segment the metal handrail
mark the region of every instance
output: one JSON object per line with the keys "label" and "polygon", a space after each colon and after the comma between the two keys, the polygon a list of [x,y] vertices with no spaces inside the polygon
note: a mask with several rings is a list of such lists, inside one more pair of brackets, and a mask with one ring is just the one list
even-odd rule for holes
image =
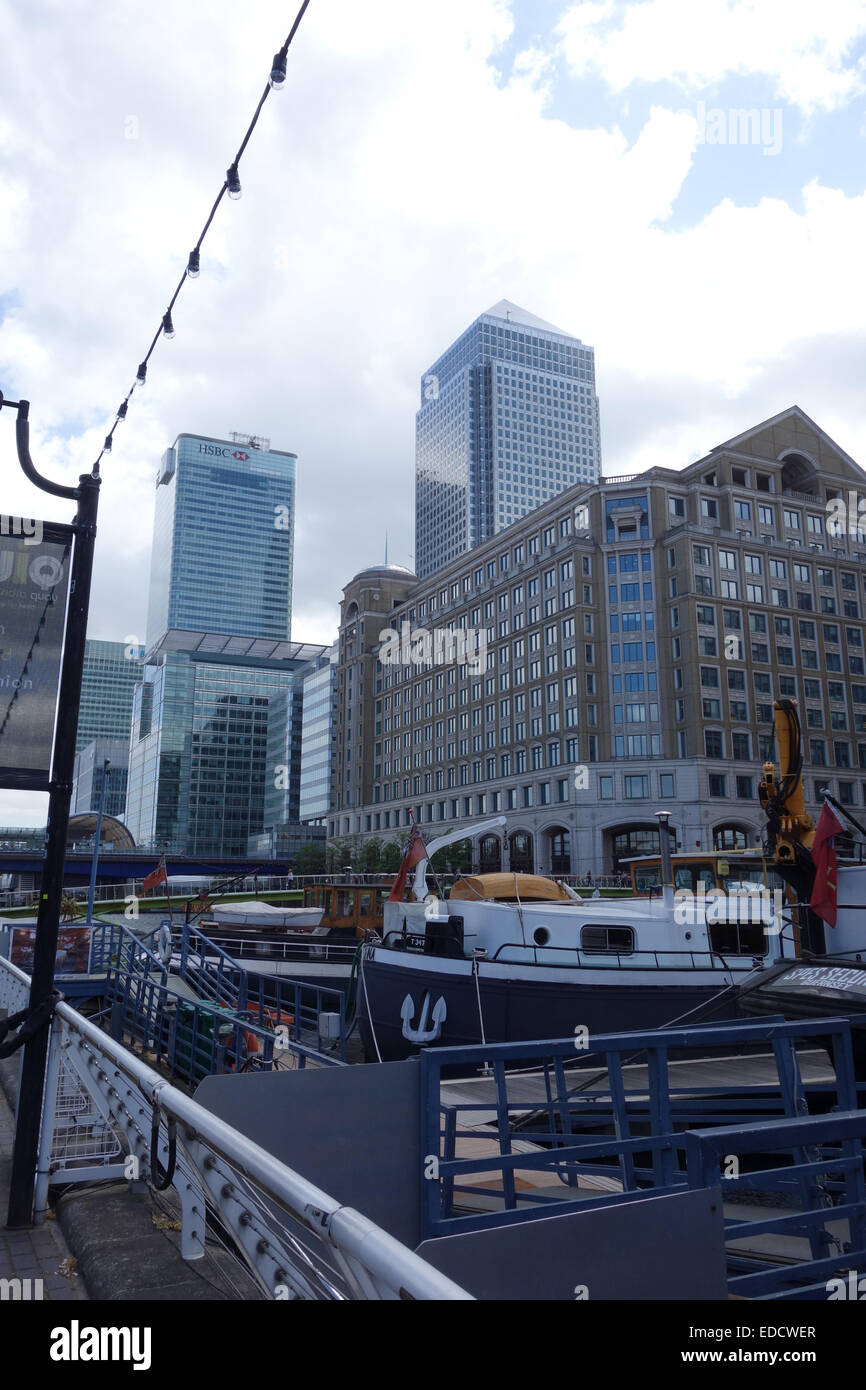
{"label": "metal handrail", "polygon": [[[254,1199],[275,1204],[310,1237],[315,1237],[338,1264],[352,1299],[466,1300],[472,1296],[355,1209],[345,1206],[177,1089],[161,1075],[62,1001],[55,1012],[63,1037],[52,1034],[52,1049],[65,1045],[67,1052],[77,1051],[92,1085],[98,1085],[115,1121],[123,1124],[136,1150],[146,1161],[150,1152],[150,1121],[154,1108],[178,1125],[178,1148],[183,1151],[183,1165],[178,1164],[177,1183],[182,1187],[191,1175],[229,1223],[241,1253],[259,1281],[274,1297],[274,1272],[284,1274],[293,1297],[316,1298],[309,1286],[310,1260],[300,1260],[291,1242],[269,1226],[267,1239],[258,1233],[267,1217],[232,1186],[238,1174],[252,1185]],[[4,958],[0,963],[0,1003],[29,987],[29,978]],[[202,1214],[182,1198],[183,1219],[200,1231]],[[51,1136],[43,1123],[39,1168],[47,1167]],[[181,1236],[194,1246],[194,1234],[187,1229]],[[336,1290],[329,1296],[344,1297]]]}
{"label": "metal handrail", "polygon": [[[480,964],[499,962],[501,952],[511,950],[532,952],[534,964],[553,969],[574,968],[571,961],[538,961],[538,952],[559,952],[577,957],[576,966],[584,969],[605,968],[604,961],[615,959],[617,969],[640,968],[655,968],[661,970],[693,970],[697,968],[732,971],[738,968],[738,963],[748,959],[749,965],[739,967],[752,971],[756,957],[763,961],[764,957],[752,951],[734,955],[734,965],[721,953],[713,951],[698,952],[685,949],[663,952],[656,950],[624,952],[600,949],[594,951],[579,947],[531,944],[523,942],[501,943],[492,956],[480,957]],[[390,931],[379,944],[388,949],[395,949],[393,942],[405,939],[401,931]],[[688,965],[670,965],[659,959],[665,955],[690,960]],[[623,960],[632,961],[639,957],[653,957],[654,965],[639,959],[636,966],[623,965]],[[423,947],[406,945],[407,953],[423,954]],[[414,936],[420,942],[427,939],[416,933],[407,933],[405,940],[410,942]],[[453,958],[471,961],[472,957],[463,956]],[[696,964],[703,959],[708,964]],[[501,961],[506,964],[515,963],[510,961]],[[477,934],[467,933],[466,937]]]}

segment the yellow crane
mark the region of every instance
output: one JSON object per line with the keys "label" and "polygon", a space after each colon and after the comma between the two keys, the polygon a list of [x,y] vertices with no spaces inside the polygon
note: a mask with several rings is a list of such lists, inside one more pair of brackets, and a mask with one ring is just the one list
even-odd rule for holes
{"label": "yellow crane", "polygon": [[759,786],[759,797],[768,822],[768,848],[776,864],[803,867],[811,864],[810,850],[814,839],[815,829],[812,819],[806,812],[802,774],[803,762],[800,721],[795,700],[784,699],[774,701],[775,740],[779,767],[779,777],[772,760],[763,764],[763,777]]}

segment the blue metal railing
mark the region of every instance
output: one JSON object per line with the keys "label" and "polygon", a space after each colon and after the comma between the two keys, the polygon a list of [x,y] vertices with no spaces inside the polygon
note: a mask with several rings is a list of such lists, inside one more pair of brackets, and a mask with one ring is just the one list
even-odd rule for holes
{"label": "blue metal railing", "polygon": [[[691,1187],[720,1187],[724,1198],[733,1191],[777,1192],[784,1199],[799,1198],[799,1208],[772,1213],[762,1207],[760,1219],[726,1218],[726,1242],[755,1241],[766,1237],[807,1239],[811,1258],[800,1260],[795,1267],[762,1257],[758,1249],[747,1258],[741,1250],[729,1256],[729,1291],[749,1298],[826,1299],[829,1279],[866,1270],[866,1177],[864,1173],[864,1141],[866,1137],[866,1110],[853,1110],[688,1133],[684,1136],[688,1182]],[[742,1159],[769,1152],[789,1158],[789,1163],[742,1172]],[[848,1240],[827,1229],[830,1222],[847,1224]]]}
{"label": "blue metal railing", "polygon": [[[195,997],[171,988],[169,970],[140,938],[123,925],[104,923],[94,938],[95,968],[106,972],[105,996],[110,1008],[112,1034],[119,1040],[126,1035],[171,1068],[173,1074],[194,1085],[208,1074],[251,1069],[269,1069],[288,1051],[301,1069],[310,1061],[332,1064],[345,1061],[345,997],[340,990],[326,989],[279,977],[275,979],[248,974],[237,962],[196,928],[185,924],[172,968]],[[333,1030],[324,1023],[337,1019]]]}
{"label": "blue metal railing", "polygon": [[189,999],[152,977],[137,975],[111,967],[106,980],[106,998],[110,1008],[110,1033],[118,1041],[127,1040],[139,1044],[145,1054],[151,1053],[156,1063],[166,1065],[173,1075],[194,1086],[208,1075],[255,1069],[271,1070],[277,1043],[272,1031],[208,1000]]}
{"label": "blue metal railing", "polygon": [[[423,1163],[422,1230],[427,1237],[505,1224],[591,1204],[603,1205],[688,1186],[684,1134],[694,1125],[747,1125],[759,1113],[795,1120],[803,1116],[813,1095],[822,1108],[856,1111],[858,1095],[848,1019],[829,1019],[804,1022],[762,1021],[601,1036],[589,1039],[588,1051],[576,1054],[574,1039],[421,1050],[420,1066]],[[764,1044],[773,1064],[773,1077],[754,1091],[743,1082],[707,1077],[706,1062]],[[835,1075],[816,1084],[803,1082],[798,1046],[828,1046]],[[700,1052],[704,1075],[686,1085],[671,1083],[671,1052]],[[488,1078],[476,1100],[467,1100],[467,1083],[461,1081],[458,1099],[449,1099],[442,1071],[466,1074],[477,1066]],[[486,1141],[483,1157],[458,1156],[459,1138]],[[514,1181],[517,1170],[550,1175],[545,1188]],[[644,1056],[639,1077],[625,1072],[626,1064]],[[530,1152],[514,1152],[517,1139],[529,1142]],[[506,1071],[520,1061],[521,1072]]]}
{"label": "blue metal railing", "polygon": [[202,998],[240,1013],[247,1007],[247,974],[231,956],[193,925],[185,924],[182,930],[177,974]]}
{"label": "blue metal railing", "polygon": [[281,976],[265,976],[250,972],[246,977],[247,990],[245,1015],[263,1026],[278,1030],[294,1042],[303,1044],[319,1053],[336,1053],[343,1062],[346,1056],[346,996],[342,990],[297,981]]}
{"label": "blue metal railing", "polygon": [[167,968],[152,949],[153,932],[139,934],[123,924],[97,920],[92,924],[89,965],[89,973],[99,975],[114,969],[137,975],[155,974],[164,985],[167,975]]}

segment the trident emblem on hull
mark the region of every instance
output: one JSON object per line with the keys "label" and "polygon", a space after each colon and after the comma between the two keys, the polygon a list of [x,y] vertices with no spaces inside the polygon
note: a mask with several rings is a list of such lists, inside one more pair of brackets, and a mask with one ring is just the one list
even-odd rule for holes
{"label": "trident emblem on hull", "polygon": [[432,1017],[433,1027],[428,1028],[427,1023],[430,1010],[430,992],[425,992],[422,1003],[420,1021],[417,1030],[411,1026],[415,1011],[414,997],[408,993],[401,1006],[402,1034],[408,1041],[418,1044],[424,1044],[436,1041],[441,1036],[442,1025],[447,1015],[447,1009],[444,997],[440,996],[433,1008]]}

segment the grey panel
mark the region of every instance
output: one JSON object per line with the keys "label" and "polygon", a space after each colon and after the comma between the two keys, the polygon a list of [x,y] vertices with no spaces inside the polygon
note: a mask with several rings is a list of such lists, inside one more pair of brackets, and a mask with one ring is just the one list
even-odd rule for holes
{"label": "grey panel", "polygon": [[480,1300],[575,1300],[578,1287],[586,1287],[588,1300],[726,1300],[726,1271],[721,1194],[717,1189],[703,1189],[555,1216],[424,1241],[417,1253]]}
{"label": "grey panel", "polygon": [[420,1238],[420,1134],[418,1066],[416,1060],[372,1065],[206,1077],[194,1095],[198,1102],[346,1206],[355,1208],[412,1249]]}

